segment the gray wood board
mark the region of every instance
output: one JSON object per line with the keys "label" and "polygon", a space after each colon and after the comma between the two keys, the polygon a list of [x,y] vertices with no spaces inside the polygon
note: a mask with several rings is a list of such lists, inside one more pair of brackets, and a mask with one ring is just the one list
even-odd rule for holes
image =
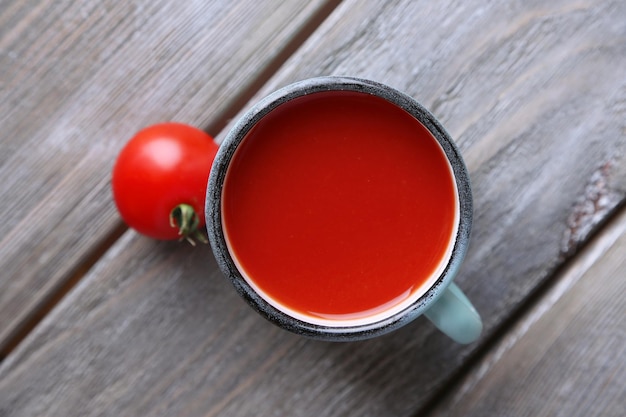
{"label": "gray wood board", "polygon": [[64,1],[4,2],[0,19],[0,119],[3,127],[0,139],[0,207],[3,218],[0,229],[0,353],[4,350],[8,339],[69,279],[120,224],[110,193],[110,170],[119,149],[136,131],[152,123],[174,120],[204,128],[220,121],[254,85],[257,79],[301,33],[302,29],[324,9],[327,2],[237,1],[202,2],[144,1],[127,2],[105,1],[88,3]]}
{"label": "gray wood board", "polygon": [[430,416],[542,416],[585,417],[589,416],[620,417],[626,415],[626,262],[626,209],[562,272],[551,288],[497,344],[472,372],[451,393],[441,400],[438,407]]}
{"label": "gray wood board", "polygon": [[[487,337],[588,238],[590,232],[623,200],[626,183],[624,156],[626,124],[626,35],[624,3],[525,2],[501,4],[474,2],[372,2],[344,1],[264,88],[263,94],[294,80],[317,75],[340,74],[376,79],[405,91],[433,110],[456,139],[467,162],[473,183],[476,208],[473,241],[458,280],[484,318]],[[331,344],[302,339],[274,328],[249,309],[217,271],[209,250],[152,242],[129,231],[61,304],[0,368],[0,402],[9,416],[45,409],[52,415],[314,415],[411,416],[448,382],[480,344],[455,346],[423,319],[380,339],[348,344]]]}

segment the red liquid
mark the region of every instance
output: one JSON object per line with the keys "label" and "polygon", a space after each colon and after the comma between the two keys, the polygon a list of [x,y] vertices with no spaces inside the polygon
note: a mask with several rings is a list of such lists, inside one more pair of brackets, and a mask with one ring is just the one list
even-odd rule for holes
{"label": "red liquid", "polygon": [[435,271],[446,252],[456,221],[454,180],[445,155],[437,142],[423,125],[407,113],[382,99],[361,93],[349,92],[323,92],[299,98],[276,108],[249,132],[231,162],[224,185],[222,207],[223,221],[231,250],[252,281],[276,301],[303,314],[326,318],[359,318],[378,312],[407,298]]}

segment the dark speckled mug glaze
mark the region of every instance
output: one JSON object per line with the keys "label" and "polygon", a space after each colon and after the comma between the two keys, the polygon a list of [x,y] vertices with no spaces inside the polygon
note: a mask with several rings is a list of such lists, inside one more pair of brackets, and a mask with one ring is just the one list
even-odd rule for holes
{"label": "dark speckled mug glaze", "polygon": [[[479,315],[457,286],[452,281],[459,268],[468,247],[472,218],[472,198],[468,174],[461,155],[448,134],[432,114],[410,97],[392,88],[373,81],[346,77],[321,77],[302,81],[283,88],[270,95],[251,108],[233,127],[221,145],[212,167],[208,183],[206,207],[206,222],[210,242],[219,267],[230,280],[239,294],[260,314],[275,324],[285,329],[304,336],[331,341],[347,341],[367,339],[390,332],[408,323],[423,314],[428,318],[443,332],[459,343],[470,343],[479,337],[482,327]],[[300,96],[327,91],[349,91],[366,93],[380,97],[405,110],[425,126],[440,144],[450,163],[456,183],[459,206],[459,222],[451,255],[447,264],[437,279],[423,295],[401,311],[370,323],[341,326],[328,326],[310,323],[301,318],[297,319],[274,307],[251,287],[238,269],[232,255],[227,246],[222,223],[221,201],[224,182],[229,164],[237,148],[248,132],[267,114],[282,104]]]}

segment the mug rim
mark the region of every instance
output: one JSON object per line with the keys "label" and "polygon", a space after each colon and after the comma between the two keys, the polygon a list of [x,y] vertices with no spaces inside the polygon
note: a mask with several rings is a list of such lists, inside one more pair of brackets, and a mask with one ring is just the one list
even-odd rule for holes
{"label": "mug rim", "polygon": [[[448,133],[433,115],[413,98],[393,88],[375,81],[351,77],[326,76],[307,79],[290,84],[265,97],[247,111],[230,130],[220,146],[212,166],[208,180],[205,207],[206,226],[210,242],[217,264],[238,292],[259,314],[280,327],[297,334],[317,339],[333,341],[349,341],[366,339],[384,334],[403,326],[421,315],[443,292],[452,281],[458,270],[468,248],[472,222],[472,196],[468,171],[457,147]],[[371,94],[384,99],[409,113],[427,128],[443,149],[452,170],[456,185],[459,208],[458,226],[450,258],[437,279],[423,295],[399,312],[370,323],[342,326],[328,326],[307,322],[291,316],[275,307],[257,293],[240,272],[228,249],[222,224],[221,197],[227,170],[236,150],[247,134],[261,119],[282,104],[299,97],[309,94],[333,91],[350,91]]]}

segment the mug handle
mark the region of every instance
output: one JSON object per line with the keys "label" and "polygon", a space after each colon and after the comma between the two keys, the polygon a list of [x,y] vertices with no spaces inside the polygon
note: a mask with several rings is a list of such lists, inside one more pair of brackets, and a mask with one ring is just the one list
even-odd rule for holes
{"label": "mug handle", "polygon": [[453,281],[445,290],[441,296],[428,308],[424,314],[438,329],[458,343],[467,344],[474,342],[481,334],[483,325],[479,314],[468,299],[456,284]]}

